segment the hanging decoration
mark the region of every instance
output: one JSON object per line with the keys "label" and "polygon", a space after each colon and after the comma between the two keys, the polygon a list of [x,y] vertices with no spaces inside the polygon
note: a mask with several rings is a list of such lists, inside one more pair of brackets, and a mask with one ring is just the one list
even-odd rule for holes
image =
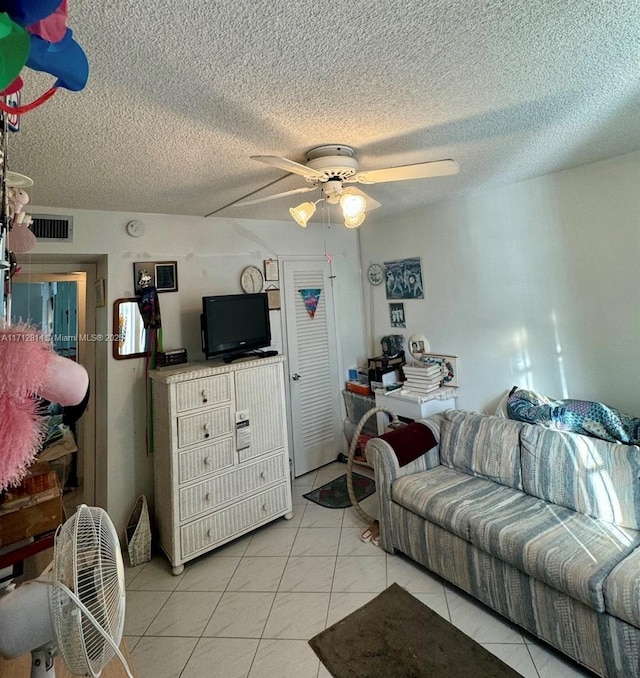
{"label": "hanging decoration", "polygon": [[306,289],[302,289],[298,290],[302,297],[305,307],[311,318],[314,318],[320,298],[322,289],[317,288],[310,288]]}
{"label": "hanging decoration", "polygon": [[[141,270],[138,275],[137,287],[138,305],[145,329],[146,342],[145,349],[145,371],[148,377],[149,370],[156,368],[156,354],[163,349],[162,326],[158,293],[157,289],[152,283],[153,277],[145,270]],[[146,451],[147,457],[154,450],[153,428],[153,405],[152,394],[149,388],[150,379],[146,378],[146,416],[147,420],[146,435]]]}
{"label": "hanging decoration", "polygon": [[[61,87],[75,92],[84,89],[89,76],[89,64],[82,47],[74,40],[72,30],[66,26],[68,10],[66,0],[0,0],[0,109],[7,113],[19,115],[38,107],[50,98]],[[19,74],[24,66],[53,75],[56,79],[53,86],[34,101],[23,105],[16,105],[16,101],[6,103],[1,97],[20,92],[23,82]]]}

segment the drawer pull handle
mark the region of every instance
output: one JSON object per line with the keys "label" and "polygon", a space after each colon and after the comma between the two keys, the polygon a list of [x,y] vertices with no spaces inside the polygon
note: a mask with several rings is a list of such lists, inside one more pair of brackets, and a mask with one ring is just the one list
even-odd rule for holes
{"label": "drawer pull handle", "polygon": [[268,507],[266,503],[265,502],[262,506],[262,510],[265,512],[266,512]]}
{"label": "drawer pull handle", "polygon": [[203,426],[203,428],[205,432],[204,437],[207,438],[210,436],[209,429],[209,423],[205,423]]}
{"label": "drawer pull handle", "polygon": [[266,472],[262,471],[260,473],[260,478],[264,480],[266,476],[265,477],[265,473]]}
{"label": "drawer pull handle", "polygon": [[205,390],[203,390],[202,393],[202,401],[203,403],[207,403],[208,401],[208,392]]}
{"label": "drawer pull handle", "polygon": [[213,538],[213,530],[211,529],[210,528],[207,532],[207,536],[211,538],[212,536]]}
{"label": "drawer pull handle", "polygon": [[205,466],[209,464],[210,462],[209,457],[205,457],[203,460],[203,463]]}
{"label": "drawer pull handle", "polygon": [[207,503],[210,499],[210,494],[208,491],[205,495],[205,501],[207,501]]}

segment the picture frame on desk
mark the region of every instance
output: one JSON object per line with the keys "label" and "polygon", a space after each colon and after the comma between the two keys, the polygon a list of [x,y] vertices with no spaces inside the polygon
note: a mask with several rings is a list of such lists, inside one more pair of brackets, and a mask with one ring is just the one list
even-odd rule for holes
{"label": "picture frame on desk", "polygon": [[443,371],[443,379],[440,386],[459,387],[459,373],[458,360],[457,356],[429,353],[424,353],[422,359],[423,365],[436,364],[441,366]]}

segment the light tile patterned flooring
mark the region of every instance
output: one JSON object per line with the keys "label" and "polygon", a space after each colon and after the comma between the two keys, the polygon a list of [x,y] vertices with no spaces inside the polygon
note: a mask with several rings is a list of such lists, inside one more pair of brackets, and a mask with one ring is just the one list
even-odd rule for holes
{"label": "light tile patterned flooring", "polygon": [[[187,564],[181,576],[173,576],[167,559],[161,554],[145,565],[127,569],[127,609],[125,636],[140,678],[331,678],[307,643],[308,639],[369,601],[395,581],[527,678],[582,678],[594,676],[545,646],[403,555],[390,555],[373,545],[360,542],[359,536],[364,526],[353,509],[326,509],[304,499],[302,495],[344,473],[346,466],[337,462],[294,480],[294,517],[291,521],[279,520]],[[375,513],[373,495],[362,504],[371,513]]]}

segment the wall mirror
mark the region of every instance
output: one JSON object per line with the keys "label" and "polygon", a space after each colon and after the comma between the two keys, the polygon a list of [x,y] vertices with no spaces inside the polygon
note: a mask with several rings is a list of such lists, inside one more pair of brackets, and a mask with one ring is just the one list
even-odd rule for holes
{"label": "wall mirror", "polygon": [[138,301],[136,297],[118,299],[114,302],[113,313],[113,333],[118,335],[119,339],[114,336],[113,347],[113,357],[117,360],[141,357],[145,356],[146,332],[141,314],[138,305]]}

